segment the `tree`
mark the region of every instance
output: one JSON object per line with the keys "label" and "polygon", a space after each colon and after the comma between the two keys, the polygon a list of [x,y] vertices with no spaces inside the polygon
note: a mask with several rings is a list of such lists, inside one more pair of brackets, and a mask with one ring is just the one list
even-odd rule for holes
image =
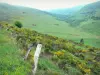
{"label": "tree", "polygon": [[18,21],[16,21],[15,24],[15,26],[19,27],[17,28],[22,28],[22,23]]}
{"label": "tree", "polygon": [[83,38],[80,40],[80,44],[84,44],[84,40]]}

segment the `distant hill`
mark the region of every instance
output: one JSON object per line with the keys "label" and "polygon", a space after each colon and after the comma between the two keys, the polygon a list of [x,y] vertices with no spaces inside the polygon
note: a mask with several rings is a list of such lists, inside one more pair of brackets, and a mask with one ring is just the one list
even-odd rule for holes
{"label": "distant hill", "polygon": [[12,21],[13,18],[13,20],[16,19],[21,19],[21,17],[23,17],[28,14],[32,14],[31,15],[35,13],[40,14],[41,12],[41,14],[45,13],[41,11],[40,10],[27,7],[17,6],[10,5],[5,3],[0,3],[0,21]]}
{"label": "distant hill", "polygon": [[84,9],[83,7],[75,17],[80,16],[76,19],[76,22],[80,20],[78,18],[81,18],[81,20],[84,20],[78,24],[81,25],[79,27],[84,30],[88,32],[93,33],[99,35],[100,35],[100,1],[90,4],[89,4],[85,6],[84,5]]}
{"label": "distant hill", "polygon": [[82,5],[83,6],[78,6],[70,8],[66,8],[58,9],[48,10],[49,13],[61,15],[70,15],[77,12],[78,11],[84,6]]}
{"label": "distant hill", "polygon": [[[62,20],[67,22],[68,24],[69,22],[72,27],[76,27],[81,28],[81,29],[90,33],[93,33],[97,35],[100,35],[100,1],[97,2],[93,2],[95,3],[88,4],[83,7],[76,12],[72,12],[74,13],[68,15],[60,14],[61,15],[53,14],[53,15],[57,17],[58,20]],[[57,11],[58,13],[61,11]],[[73,8],[72,10],[74,11]],[[65,12],[66,14],[66,11]]]}
{"label": "distant hill", "polygon": [[[96,3],[89,4],[80,9],[77,13],[75,13],[71,16],[68,18],[72,23],[73,21],[72,25],[75,26],[79,25],[81,22],[86,21],[91,19],[94,20],[100,20],[100,1],[98,2],[94,2]],[[78,25],[75,25],[76,24]]]}
{"label": "distant hill", "polygon": [[[93,33],[97,35],[100,35],[100,1],[90,4],[87,5],[82,8],[79,12],[74,14],[73,16],[69,17],[66,21],[69,22],[72,26],[78,26],[83,30],[88,32]],[[67,20],[69,19],[69,21],[68,21]]]}

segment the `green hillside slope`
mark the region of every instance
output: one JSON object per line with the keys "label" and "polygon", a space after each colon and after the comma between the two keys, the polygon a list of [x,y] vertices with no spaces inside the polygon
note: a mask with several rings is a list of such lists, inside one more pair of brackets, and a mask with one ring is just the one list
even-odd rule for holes
{"label": "green hillside slope", "polygon": [[[100,49],[98,48],[93,47],[80,43],[74,43],[76,42],[66,40],[58,37],[42,34],[33,30],[28,29],[24,28],[17,28],[17,27],[5,24],[2,24],[2,29],[6,30],[4,33],[2,30],[0,33],[0,41],[3,41],[1,42],[0,43],[0,58],[4,58],[0,60],[4,65],[0,65],[1,68],[0,69],[1,72],[0,73],[6,75],[31,75],[31,72],[33,64],[34,50],[35,52],[34,48],[36,48],[37,43],[41,43],[43,45],[41,53],[39,58],[39,62],[37,70],[36,75],[86,75],[84,74],[91,75],[99,75],[100,63],[99,64],[100,58],[99,60],[100,53]],[[30,44],[33,44],[33,47],[31,51],[28,56],[27,60],[22,60],[22,57],[25,56],[26,52],[29,47]],[[13,35],[8,35],[9,33]],[[20,48],[22,50],[17,50]],[[1,38],[4,37],[6,38]],[[4,42],[5,41],[6,41],[8,42]],[[19,55],[22,54],[21,56]],[[5,57],[2,56],[4,55]],[[7,30],[5,29],[9,29]],[[2,44],[3,42],[4,44]],[[13,43],[13,47],[12,45]],[[30,66],[31,64],[31,68]],[[14,39],[16,40],[13,40]],[[6,44],[7,43],[7,46]],[[1,46],[2,45],[4,46]],[[6,65],[8,66],[5,66]]]}
{"label": "green hillside slope", "polygon": [[[55,12],[56,11],[56,12],[56,14],[51,15],[54,16],[58,17],[56,18],[63,21],[65,21],[71,25],[71,26],[81,28],[81,30],[91,33],[98,35],[100,35],[100,1],[95,2],[90,4],[85,5],[84,7],[80,7],[80,9],[78,10],[77,9],[78,8],[72,9],[72,8],[69,10],[67,11],[70,12],[70,10],[74,11],[76,9],[78,11],[72,13],[71,13],[67,15],[62,14],[65,13],[68,13],[66,11],[68,10],[65,11],[63,11],[63,8],[62,11],[60,9],[56,10],[58,11],[55,10],[51,11],[52,13]],[[61,13],[59,14],[61,15],[57,15],[58,12],[58,14]],[[62,13],[60,12],[63,12],[63,13]]]}
{"label": "green hillside slope", "polygon": [[[81,14],[84,14],[82,16],[80,15],[80,17],[86,16],[83,18],[85,21],[83,21],[80,24],[80,28],[85,31],[92,33],[100,36],[100,1],[95,3],[90,4],[81,9],[80,12]],[[87,16],[87,17],[86,17]]]}
{"label": "green hillside slope", "polygon": [[[94,42],[96,46],[97,44],[99,48],[100,46],[100,39],[99,41],[100,37],[100,1],[99,1],[89,4],[86,5],[76,12],[75,12],[72,14],[68,15],[64,15],[63,13],[59,15],[55,14],[51,14],[51,15],[56,17],[56,19],[67,22],[68,23],[70,23],[68,24],[74,28],[78,28],[77,29],[83,32],[89,33],[93,35],[96,35],[96,38],[93,39],[89,38],[85,39],[86,42],[90,45],[90,44],[94,44]],[[60,13],[60,11],[55,12],[58,13]],[[66,14],[66,11],[65,12]]]}
{"label": "green hillside slope", "polygon": [[23,58],[21,56],[21,49],[20,51],[16,43],[12,37],[10,37],[9,33],[10,35],[10,33],[4,30],[0,30],[0,75],[27,75],[30,71],[31,68],[31,64],[23,60]]}
{"label": "green hillside slope", "polygon": [[100,35],[100,30],[99,32],[100,28],[100,1],[96,2],[91,4],[89,4],[85,6],[79,11],[76,13],[74,13],[71,17],[70,15],[66,21],[70,23],[71,25],[75,27],[76,25],[78,27],[79,25],[81,29],[90,33],[97,34],[95,35]]}
{"label": "green hillside slope", "polygon": [[[35,9],[25,7],[15,6],[10,5],[6,4],[0,4],[1,12],[0,10],[1,14],[0,13],[1,18],[0,16],[1,21],[6,21],[13,25],[14,25],[14,22],[17,21],[21,21],[23,25],[23,27],[28,28],[41,32],[41,33],[53,35],[67,39],[72,40],[79,42],[81,38],[84,38],[85,40],[90,39],[95,39],[96,37],[95,35],[88,33],[87,33],[83,31],[78,30],[80,29],[72,28],[69,23],[67,23],[64,21],[60,21],[55,18],[57,17],[50,16],[52,15],[46,13],[46,12]],[[96,45],[96,42],[95,42],[91,44],[91,43],[89,40],[87,43],[87,41],[84,43],[89,44],[93,46],[98,47],[100,46]],[[9,17],[6,17],[7,16]]]}

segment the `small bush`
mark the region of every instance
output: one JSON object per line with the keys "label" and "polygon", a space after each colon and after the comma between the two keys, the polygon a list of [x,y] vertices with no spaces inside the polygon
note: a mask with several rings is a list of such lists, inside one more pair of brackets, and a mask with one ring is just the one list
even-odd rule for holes
{"label": "small bush", "polygon": [[56,56],[58,55],[53,55],[52,58],[53,61],[58,61],[60,59]]}
{"label": "small bush", "polygon": [[77,69],[73,67],[68,67],[68,75],[83,75],[80,70]]}
{"label": "small bush", "polygon": [[22,28],[22,23],[18,21],[16,21],[15,24],[15,26],[19,27],[17,28]]}

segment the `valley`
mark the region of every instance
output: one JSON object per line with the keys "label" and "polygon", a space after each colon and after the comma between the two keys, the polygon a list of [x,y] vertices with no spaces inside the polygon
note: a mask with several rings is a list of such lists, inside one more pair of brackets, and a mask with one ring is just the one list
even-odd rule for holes
{"label": "valley", "polygon": [[[80,6],[72,7],[73,8],[54,9],[46,11],[41,10],[33,8],[21,6],[6,4],[8,3],[0,3],[0,75],[33,75],[32,71],[34,68],[34,62],[36,62],[37,63],[37,67],[36,74],[34,75],[100,75],[100,25],[100,1]],[[38,63],[34,59],[34,56],[36,48],[38,44],[42,45],[41,51]],[[27,59],[24,59],[26,55],[27,55]]]}
{"label": "valley", "polygon": [[[72,40],[78,42],[79,42],[81,38],[84,38],[84,41],[86,38],[86,40],[85,44],[90,45],[95,47],[99,47],[100,43],[96,43],[97,39],[99,42],[100,40],[95,38],[98,36],[99,36],[100,31],[99,33],[99,27],[97,27],[99,24],[99,20],[97,25],[97,21],[94,22],[97,28],[92,27],[94,26],[90,20],[90,22],[82,22],[80,26],[76,27],[72,27],[70,23],[63,21],[57,20],[55,16],[51,16],[51,15],[46,13],[46,12],[35,9],[22,7],[20,8],[17,6],[14,7],[9,5],[5,6],[6,5],[5,4],[1,4],[3,8],[5,7],[5,9],[4,11],[1,12],[5,12],[5,16],[8,16],[8,20],[10,20],[8,22],[13,25],[16,20],[20,21],[21,23],[22,21],[23,27],[33,29],[31,30],[35,30],[44,34],[48,34],[60,37],[66,39]],[[91,23],[91,25],[89,28],[87,24],[88,23],[90,25]],[[9,10],[13,10],[14,11],[10,13],[10,11]],[[6,10],[7,8],[11,8],[8,10]],[[14,10],[12,9],[16,8],[16,10]],[[3,15],[3,14],[4,13],[0,14]],[[90,39],[89,41],[87,40]],[[96,41],[91,41],[94,40]],[[97,33],[98,35],[96,35]],[[94,43],[91,43],[92,42]],[[96,45],[97,44],[99,45]]]}

